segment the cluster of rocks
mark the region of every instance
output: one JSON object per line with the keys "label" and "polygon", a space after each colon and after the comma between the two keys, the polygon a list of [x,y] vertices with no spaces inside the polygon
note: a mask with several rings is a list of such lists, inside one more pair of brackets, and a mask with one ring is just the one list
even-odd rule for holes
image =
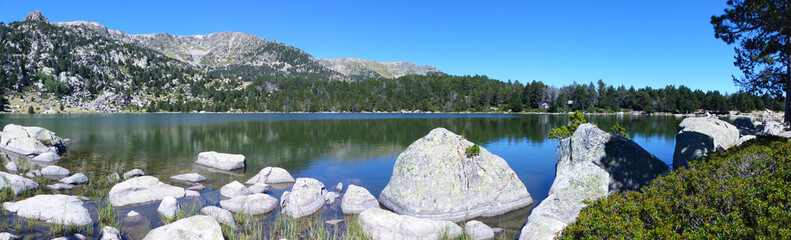
{"label": "cluster of rocks", "polygon": [[2,133],[0,133],[0,149],[10,152],[30,157],[32,160],[40,162],[54,162],[59,160],[60,156],[66,149],[65,141],[59,137],[52,131],[39,127],[28,127],[12,124],[8,124],[3,129]]}

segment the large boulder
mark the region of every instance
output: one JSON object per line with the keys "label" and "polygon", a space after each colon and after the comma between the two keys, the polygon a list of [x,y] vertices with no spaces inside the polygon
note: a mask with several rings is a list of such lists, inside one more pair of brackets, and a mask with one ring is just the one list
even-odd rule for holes
{"label": "large boulder", "polygon": [[108,198],[113,207],[118,207],[130,205],[157,201],[163,199],[168,196],[178,198],[186,196],[185,189],[173,186],[160,182],[157,178],[150,176],[142,176],[138,177],[135,177],[115,185],[111,188]]}
{"label": "large boulder", "polygon": [[287,191],[283,193],[280,203],[282,210],[281,210],[284,215],[296,218],[302,217],[314,213],[323,206],[325,200],[323,196],[324,184],[313,178],[298,178],[293,186],[292,191]]}
{"label": "large boulder", "polygon": [[4,188],[9,187],[13,190],[14,194],[17,195],[23,192],[28,190],[37,188],[38,184],[31,180],[18,175],[8,173],[4,172],[0,172],[0,188]]}
{"label": "large boulder", "polygon": [[375,197],[365,188],[350,184],[347,189],[342,199],[341,204],[341,209],[344,214],[358,214],[370,208],[380,208],[379,203]]}
{"label": "large boulder", "polygon": [[292,183],[296,180],[290,175],[288,171],[282,168],[276,167],[266,167],[253,177],[245,183],[251,185],[257,183],[273,184],[284,183]]}
{"label": "large boulder", "polygon": [[257,215],[267,213],[273,211],[277,207],[278,203],[278,199],[266,194],[258,193],[256,194],[247,195],[243,196],[239,196],[226,200],[220,201],[220,205],[225,209],[229,210],[233,212],[239,212],[248,215]]}
{"label": "large boulder", "polygon": [[66,148],[64,141],[53,132],[40,127],[26,127],[13,124],[8,124],[3,129],[3,133],[0,137],[0,148],[24,155],[39,155],[47,152],[58,153],[62,153]]}
{"label": "large boulder", "polygon": [[397,159],[390,181],[381,193],[379,200],[383,205],[399,214],[431,219],[459,221],[480,217],[489,217],[498,215],[530,205],[533,201],[525,186],[504,160],[481,147],[478,155],[468,157],[464,151],[475,144],[443,128],[436,128],[427,135],[411,144]]}
{"label": "large boulder", "polygon": [[455,238],[462,235],[462,228],[450,221],[433,220],[418,218],[410,216],[399,215],[389,211],[378,208],[371,208],[362,212],[359,216],[359,222],[365,235],[373,239],[381,240],[412,239],[437,239],[444,235],[451,238]]}
{"label": "large boulder", "polygon": [[175,222],[151,230],[143,240],[157,240],[161,239],[176,240],[224,240],[221,230],[221,227],[215,219],[209,216],[202,215],[198,215],[179,220]]}
{"label": "large boulder", "polygon": [[676,169],[687,166],[689,162],[699,160],[705,158],[711,153],[717,151],[723,151],[737,144],[739,137],[739,130],[734,126],[724,121],[712,118],[700,117],[691,117],[683,120],[679,125],[676,137],[676,144],[673,159],[673,168]]}
{"label": "large boulder", "polygon": [[245,156],[239,154],[235,154],[219,153],[212,151],[208,152],[203,152],[199,154],[195,162],[197,164],[218,169],[228,171],[243,168],[245,167]]}
{"label": "large boulder", "polygon": [[556,177],[549,192],[549,196],[533,209],[521,233],[520,239],[551,239],[566,226],[576,220],[580,210],[586,206],[584,201],[597,199],[603,197],[612,192],[619,192],[637,190],[644,186],[651,184],[653,179],[669,171],[668,166],[631,140],[605,132],[591,124],[583,124],[578,127],[571,137],[562,140],[557,149],[560,157],[556,166]]}
{"label": "large boulder", "polygon": [[16,202],[7,202],[3,203],[3,207],[7,210],[15,213],[19,216],[32,219],[39,220],[54,224],[60,224],[68,226],[84,226],[92,223],[89,211],[83,206],[83,202],[77,196],[61,195],[38,195],[27,199]]}
{"label": "large boulder", "polygon": [[748,117],[739,117],[734,120],[734,124],[737,128],[739,131],[741,135],[751,135],[755,134],[755,131],[756,127],[752,119]]}

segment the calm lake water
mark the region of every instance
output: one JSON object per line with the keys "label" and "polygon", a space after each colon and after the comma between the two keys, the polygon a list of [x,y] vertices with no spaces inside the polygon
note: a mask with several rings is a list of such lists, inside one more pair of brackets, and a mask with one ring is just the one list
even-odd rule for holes
{"label": "calm lake water", "polygon": [[[210,189],[218,190],[221,186],[234,180],[245,181],[267,166],[285,167],[294,177],[309,177],[318,179],[330,190],[339,182],[363,186],[377,197],[388,182],[397,156],[414,141],[425,135],[433,128],[443,127],[459,134],[505,159],[526,186],[535,201],[534,206],[545,198],[553,181],[558,156],[555,151],[559,141],[546,139],[551,128],[567,124],[568,115],[457,114],[281,114],[258,113],[254,114],[80,114],[58,115],[0,115],[0,126],[11,123],[29,126],[39,126],[55,131],[61,138],[70,138],[69,150],[57,164],[76,173],[104,176],[116,171],[122,173],[137,167],[164,182],[179,186],[187,186],[181,183],[170,181],[169,177],[178,173],[197,172],[210,179],[205,184]],[[669,116],[590,116],[586,119],[608,131],[616,122],[627,129],[628,134],[641,146],[669,165],[672,161],[676,130],[681,118]],[[212,151],[242,154],[247,158],[246,170],[230,173],[218,172],[191,164],[202,151]],[[495,227],[501,227],[511,234],[515,234],[525,222],[531,207],[504,216],[481,220]],[[120,216],[133,209],[146,215],[152,222],[151,229],[163,224],[156,215],[156,203],[117,210]],[[338,202],[323,208],[322,216],[326,218],[342,218]],[[202,200],[208,205],[218,205],[220,198],[218,191],[202,191]],[[286,189],[273,190],[269,193],[278,199]]]}

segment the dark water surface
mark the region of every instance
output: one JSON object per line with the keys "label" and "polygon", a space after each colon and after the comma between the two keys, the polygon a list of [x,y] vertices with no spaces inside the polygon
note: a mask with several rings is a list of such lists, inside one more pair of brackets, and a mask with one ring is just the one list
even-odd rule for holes
{"label": "dark water surface", "polygon": [[[284,114],[257,113],[253,114],[80,114],[58,115],[0,115],[0,126],[11,123],[29,126],[39,126],[55,131],[61,138],[70,138],[69,150],[57,164],[76,173],[82,172],[87,175],[104,176],[116,171],[122,173],[137,167],[165,182],[179,186],[186,185],[168,180],[171,175],[196,171],[210,179],[205,185],[215,190],[233,180],[246,181],[264,167],[273,166],[285,168],[295,177],[313,177],[324,183],[329,190],[339,182],[363,186],[377,197],[389,180],[396,158],[409,144],[425,135],[433,128],[444,127],[467,138],[506,160],[525,185],[537,204],[546,197],[554,177],[557,141],[546,139],[550,129],[567,123],[568,115],[458,114]],[[653,116],[610,115],[606,116],[585,116],[588,120],[608,131],[616,122],[627,129],[627,133],[640,145],[666,163],[671,164],[677,126],[682,119],[670,116]],[[247,158],[247,170],[231,173],[217,172],[191,164],[202,151],[212,151],[242,154]],[[502,227],[512,233],[519,230],[529,213],[529,208],[503,216],[483,220],[494,227]],[[153,205],[118,210],[120,217],[133,208],[152,219],[152,228],[162,224]],[[327,218],[340,218],[339,202],[324,208],[322,215]],[[220,195],[215,191],[207,190],[202,193],[203,202],[216,206]],[[284,189],[269,192],[279,199]]]}

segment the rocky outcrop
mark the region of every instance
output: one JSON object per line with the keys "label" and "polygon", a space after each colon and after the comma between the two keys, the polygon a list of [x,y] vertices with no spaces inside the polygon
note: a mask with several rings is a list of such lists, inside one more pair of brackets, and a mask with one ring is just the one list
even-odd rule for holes
{"label": "rocky outcrop", "polygon": [[157,207],[157,212],[163,216],[167,219],[173,219],[177,215],[180,210],[180,207],[177,199],[171,196],[167,196],[162,199],[162,200],[158,208]]}
{"label": "rocky outcrop", "polygon": [[13,190],[14,194],[17,195],[23,192],[28,190],[37,188],[38,184],[31,180],[18,175],[2,172],[0,172],[0,188],[4,188],[9,187]]}
{"label": "rocky outcrop", "polygon": [[179,220],[175,222],[151,230],[143,240],[158,240],[162,239],[175,240],[224,240],[221,230],[221,227],[215,219],[209,216],[199,215]]}
{"label": "rocky outcrop", "polygon": [[700,117],[691,117],[683,120],[679,125],[676,137],[676,144],[673,159],[673,168],[676,169],[687,166],[689,162],[699,160],[707,157],[710,153],[718,151],[723,151],[737,144],[739,137],[739,130],[734,126],[724,121],[712,118]]}
{"label": "rocky outcrop", "polygon": [[365,188],[350,184],[347,189],[342,199],[341,204],[341,209],[344,214],[358,214],[370,208],[380,208],[379,203],[375,197]]}
{"label": "rocky outcrop", "polygon": [[195,173],[188,173],[184,174],[181,174],[169,177],[173,180],[188,182],[201,182],[207,180],[207,179],[199,174]]}
{"label": "rocky outcrop", "polygon": [[39,220],[54,224],[60,224],[68,226],[84,226],[92,223],[88,209],[83,206],[83,202],[77,196],[61,195],[38,195],[27,199],[16,202],[7,202],[3,203],[3,207],[7,210],[15,213],[19,216],[32,219]]}
{"label": "rocky outcrop", "polygon": [[213,151],[208,152],[203,152],[199,154],[195,162],[196,164],[227,171],[244,168],[245,166],[246,159],[243,155],[237,154],[218,153]]}
{"label": "rocky outcrop", "polygon": [[235,227],[235,223],[233,218],[233,214],[229,211],[228,210],[213,206],[209,206],[202,208],[200,211],[201,213],[212,217],[217,221],[222,224],[233,227]]}
{"label": "rocky outcrop", "polygon": [[431,220],[396,214],[392,212],[378,208],[371,208],[362,212],[359,216],[359,223],[363,230],[365,235],[373,239],[382,240],[413,239],[437,239],[443,235],[454,238],[462,235],[462,228],[450,221]]}
{"label": "rocky outcrop", "polygon": [[111,189],[108,198],[113,207],[118,207],[130,205],[157,201],[163,199],[168,196],[178,198],[186,196],[185,189],[173,186],[160,182],[157,178],[150,176],[139,176],[114,185]]}
{"label": "rocky outcrop", "polygon": [[414,216],[422,218],[461,221],[482,216],[489,217],[498,215],[530,205],[533,201],[525,186],[504,160],[481,147],[479,155],[466,157],[465,150],[475,144],[443,128],[436,128],[424,137],[411,144],[397,159],[390,181],[381,194],[379,200],[383,205],[399,214]]}
{"label": "rocky outcrop", "polygon": [[242,196],[238,196],[227,200],[220,201],[220,205],[224,208],[233,212],[240,212],[247,215],[257,215],[267,213],[273,211],[277,207],[278,203],[277,199],[273,197],[266,194],[257,193],[259,194],[254,194]]}
{"label": "rocky outcrop", "polygon": [[251,185],[257,183],[275,184],[282,183],[292,183],[296,180],[290,175],[288,171],[282,168],[276,167],[267,167],[259,171],[254,177],[253,177],[245,183]]}
{"label": "rocky outcrop", "polygon": [[0,148],[12,152],[24,155],[38,155],[49,152],[57,154],[65,151],[66,147],[62,139],[53,132],[40,127],[26,127],[13,124],[8,124],[3,129],[3,133],[0,137]]}
{"label": "rocky outcrop", "polygon": [[43,15],[40,11],[41,10],[36,10],[31,12],[22,20],[25,21],[30,21],[39,22],[48,23],[48,19],[45,17]]}
{"label": "rocky outcrop", "polygon": [[292,191],[287,191],[283,193],[280,203],[282,209],[281,211],[284,215],[297,218],[312,214],[322,207],[325,201],[323,196],[324,184],[313,178],[298,178],[293,186]]}
{"label": "rocky outcrop", "polygon": [[557,150],[560,156],[556,168],[556,177],[549,192],[549,196],[533,209],[526,224],[522,229],[520,239],[551,239],[566,226],[575,221],[580,210],[586,206],[584,201],[598,199],[612,192],[638,190],[642,187],[651,184],[653,179],[669,171],[668,166],[632,141],[603,131],[591,124],[583,124],[578,127],[571,137],[562,140]]}

